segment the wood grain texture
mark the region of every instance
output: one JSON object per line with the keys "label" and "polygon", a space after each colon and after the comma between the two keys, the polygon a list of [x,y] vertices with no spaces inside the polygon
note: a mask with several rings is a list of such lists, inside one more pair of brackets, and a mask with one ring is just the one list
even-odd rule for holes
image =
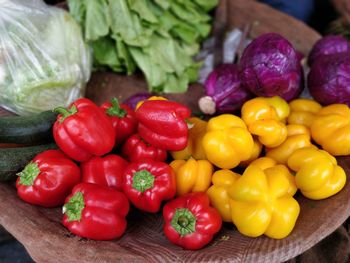
{"label": "wood grain texture", "polygon": [[[214,261],[233,262],[279,262],[288,260],[302,253],[336,230],[347,218],[350,214],[350,186],[348,181],[343,189],[338,195],[322,201],[311,201],[297,194],[297,199],[301,206],[301,213],[294,230],[290,236],[282,240],[274,240],[266,237],[250,238],[240,235],[232,224],[225,224],[222,230],[210,245],[199,251],[186,251],[169,243],[162,232],[162,219],[161,214],[147,214],[138,212],[134,209],[128,217],[128,229],[120,240],[100,242],[83,239],[70,234],[60,223],[62,218],[61,209],[46,209],[29,205],[19,200],[14,187],[7,184],[0,184],[0,223],[24,245],[36,262],[114,262],[118,261],[129,262],[142,262],[146,260],[150,262],[178,261],[182,262],[197,261],[210,262]],[[146,86],[140,77],[127,77],[109,73],[95,73],[87,88],[87,96],[99,104],[115,96],[123,99],[132,94],[146,91]],[[197,106],[196,100],[204,93],[200,85],[193,85],[186,94],[169,95],[173,99],[188,105],[195,111]],[[350,157],[337,159],[350,176]]]}
{"label": "wood grain texture", "polygon": [[279,33],[288,39],[293,44],[296,49],[305,55],[309,53],[313,45],[321,36],[319,33],[307,26],[301,21],[297,20],[286,14],[282,13],[271,7],[265,4],[260,3],[256,1],[238,0],[227,0],[227,14],[227,26],[229,30],[235,27],[244,28],[245,24],[250,23],[252,26],[249,37],[254,38],[264,33],[273,32]]}

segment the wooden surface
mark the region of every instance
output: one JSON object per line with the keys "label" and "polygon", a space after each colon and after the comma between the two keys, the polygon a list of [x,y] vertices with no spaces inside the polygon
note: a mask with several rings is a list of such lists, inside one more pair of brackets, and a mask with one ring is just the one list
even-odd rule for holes
{"label": "wooden surface", "polygon": [[250,0],[223,0],[227,2],[227,25],[228,29],[236,27],[243,28],[245,24],[250,23],[252,26],[250,34],[250,38],[254,38],[264,33],[273,32],[279,33],[288,39],[298,51],[302,52],[304,55],[309,53],[314,43],[321,37],[319,33],[305,25],[304,23],[276,10],[265,4]]}
{"label": "wooden surface", "polygon": [[[234,262],[278,262],[287,260],[300,254],[310,248],[338,228],[347,218],[350,214],[350,186],[348,181],[345,187],[339,194],[326,200],[320,201],[312,201],[298,195],[297,199],[301,206],[301,213],[294,230],[290,236],[282,240],[274,240],[266,237],[254,238],[243,237],[231,224],[225,224],[222,230],[208,247],[196,252],[186,251],[171,244],[167,241],[162,232],[162,219],[161,214],[143,214],[134,210],[129,216],[127,232],[120,240],[99,242],[83,239],[70,234],[60,223],[62,218],[61,209],[46,209],[29,205],[18,199],[14,186],[6,184],[0,184],[0,223],[24,245],[35,261],[40,262],[114,262],[118,260],[126,262],[140,262],[146,259],[151,262],[178,261],[209,261],[218,260]],[[87,96],[94,100],[99,104],[113,96],[117,96],[122,99],[137,92],[145,91],[146,87],[143,81],[139,78],[121,76],[110,73],[95,73],[87,89]],[[203,91],[198,84],[190,87],[189,93],[175,95],[171,98],[195,108],[197,99],[201,96]],[[350,176],[350,158],[339,158],[340,163]]]}

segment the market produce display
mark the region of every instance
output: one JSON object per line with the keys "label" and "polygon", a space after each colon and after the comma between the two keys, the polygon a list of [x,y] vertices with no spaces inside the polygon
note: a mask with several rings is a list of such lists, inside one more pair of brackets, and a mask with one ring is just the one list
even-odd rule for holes
{"label": "market produce display", "polygon": [[205,1],[199,0],[189,2],[180,0],[172,1],[138,0],[140,1],[122,0],[116,1],[98,0],[82,1],[68,0],[70,13],[83,28],[85,40],[92,46],[96,68],[107,67],[116,72],[124,72],[132,75],[138,68],[142,71],[147,81],[150,91],[173,93],[186,91],[190,82],[196,81],[200,64],[193,61],[192,57],[199,51],[199,44],[209,34],[211,27],[211,16],[206,14],[218,4],[218,0],[209,0]]}
{"label": "market produce display", "polygon": [[[319,71],[318,64],[344,54],[328,54],[323,45],[318,45],[314,54],[308,87],[317,101],[298,98],[304,86],[300,55],[286,39],[275,33],[265,34],[255,39],[247,46],[239,63],[221,65],[210,74],[205,85],[205,105],[210,104],[211,110],[202,112],[215,116],[204,116],[204,120],[179,101],[170,100],[162,93],[185,91],[198,68],[191,57],[198,48],[198,43],[208,34],[210,17],[207,13],[218,1],[196,1],[186,4],[182,1],[79,1],[69,0],[69,7],[76,20],[83,25],[85,39],[93,48],[96,68],[108,67],[116,71],[131,74],[139,67],[144,73],[151,91],[159,92],[136,94],[122,104],[114,97],[99,106],[87,98],[76,99],[68,106],[54,107],[52,115],[57,118],[55,122],[47,117],[49,125],[31,132],[38,139],[40,133],[51,133],[59,150],[34,150],[24,157],[28,165],[24,165],[23,160],[9,169],[0,162],[0,180],[14,179],[14,170],[24,169],[16,175],[19,198],[29,203],[45,207],[63,207],[62,224],[74,235],[95,240],[111,240],[121,238],[128,227],[128,210],[141,211],[140,216],[150,213],[162,213],[163,233],[170,242],[185,249],[196,250],[207,246],[219,233],[223,222],[236,227],[239,233],[248,237],[266,236],[273,239],[283,239],[290,235],[303,211],[295,196],[299,192],[308,199],[317,200],[329,198],[342,190],[346,182],[346,175],[333,156],[350,154],[348,121],[349,110],[346,99],[333,102],[333,97],[327,95],[323,101],[312,90],[324,85],[328,87],[344,77],[347,55],[335,63],[326,64],[327,73],[322,81],[313,85]],[[32,118],[40,123],[38,115],[32,115],[15,123],[9,118],[0,121],[20,128]],[[11,142],[8,129],[0,130],[0,142]],[[331,92],[342,94],[337,86]]]}

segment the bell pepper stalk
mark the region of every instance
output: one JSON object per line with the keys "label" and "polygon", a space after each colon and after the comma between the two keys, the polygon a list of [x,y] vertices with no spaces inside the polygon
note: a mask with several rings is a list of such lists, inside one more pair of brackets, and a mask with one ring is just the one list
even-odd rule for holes
{"label": "bell pepper stalk", "polygon": [[95,240],[110,240],[121,237],[126,230],[127,222],[125,218],[129,211],[129,203],[127,198],[124,193],[118,191],[112,188],[95,184],[87,183],[80,183],[74,187],[71,194],[66,199],[65,204],[63,207],[63,224],[69,231],[78,236]]}
{"label": "bell pepper stalk", "polygon": [[288,103],[281,98],[276,96],[271,98],[264,98],[260,97],[252,99],[244,103],[241,110],[241,115],[243,120],[247,126],[249,131],[254,135],[258,137],[259,141],[264,145],[271,148],[276,147],[283,143],[287,136],[287,129],[284,123],[286,119],[290,112]]}
{"label": "bell pepper stalk", "polygon": [[187,145],[188,139],[188,128],[187,123],[185,120],[190,117],[191,113],[189,108],[179,103],[166,100],[146,100],[136,109],[136,116],[139,122],[138,127],[138,133],[147,143],[161,149],[175,151],[183,150]]}
{"label": "bell pepper stalk", "polygon": [[323,150],[320,150],[314,147],[306,147],[295,151],[289,158],[288,163],[289,168],[296,172],[295,179],[297,187],[305,197],[315,200],[319,200],[327,198],[336,194],[343,188],[346,182],[346,175],[343,169],[337,164],[337,160],[327,152]]}
{"label": "bell pepper stalk", "polygon": [[321,145],[323,149],[334,156],[350,155],[350,108],[345,104],[334,104],[322,108],[315,116],[311,125],[311,134],[313,139],[317,144]]}
{"label": "bell pepper stalk", "polygon": [[18,176],[16,183],[17,192],[19,197],[23,200],[31,204],[46,207],[54,207],[62,205],[66,197],[75,185],[80,182],[80,171],[79,167],[59,150],[47,150],[35,156],[33,160],[29,162],[21,172],[17,174]]}
{"label": "bell pepper stalk", "polygon": [[110,119],[115,130],[116,136],[116,145],[120,145],[129,137],[137,131],[137,120],[134,111],[128,106],[124,104],[119,104],[118,99],[116,98],[112,98],[111,102],[106,102],[101,105],[101,107],[105,112]]}
{"label": "bell pepper stalk", "polygon": [[202,141],[204,134],[205,136],[207,126],[207,122],[196,117],[192,117],[188,119],[187,120],[189,130],[188,135],[188,141],[187,145],[183,150],[179,151],[171,151],[170,153],[174,160],[183,160],[191,158],[193,158],[197,160],[205,160],[206,158],[205,152],[202,145]]}
{"label": "bell pepper stalk", "polygon": [[110,154],[103,157],[96,156],[81,164],[82,178],[82,182],[98,184],[99,185],[108,186],[120,191],[122,190],[123,173],[125,168],[129,163],[121,157],[114,154]]}
{"label": "bell pepper stalk", "polygon": [[278,146],[274,148],[270,148],[266,147],[266,156],[275,159],[277,163],[287,165],[287,161],[291,154],[298,149],[306,147],[313,147],[318,148],[312,145],[311,140],[311,135],[309,130],[306,126],[297,124],[290,124],[286,126],[287,130],[287,138],[283,143]]}
{"label": "bell pepper stalk", "polygon": [[257,237],[263,234],[271,238],[280,239],[287,237],[292,232],[300,212],[300,207],[297,201],[293,197],[297,189],[293,183],[293,177],[286,166],[280,165],[269,167],[265,166],[267,160],[259,163],[268,168],[263,169],[257,165],[259,158],[248,166],[241,177],[229,188],[228,193],[230,200],[230,204],[232,221],[236,226],[239,232],[250,237]]}
{"label": "bell pepper stalk", "polygon": [[173,169],[175,171],[177,195],[180,196],[192,192],[203,192],[207,191],[211,183],[211,179],[214,169],[213,165],[209,161],[205,160],[196,160],[192,158],[188,160],[175,160],[170,163],[170,165]]}
{"label": "bell pepper stalk", "polygon": [[160,161],[164,162],[167,158],[167,152],[166,150],[157,148],[144,141],[138,134],[133,134],[135,135],[130,136],[123,145],[121,151],[122,156],[126,158],[128,161],[133,162],[144,159],[152,159],[156,161]]}
{"label": "bell pepper stalk", "polygon": [[251,156],[253,152],[254,144],[253,138],[242,119],[232,114],[224,114],[211,118],[208,123],[207,131],[203,138],[202,143],[207,159],[213,164],[220,168],[229,169],[236,167],[242,161],[248,160]]}
{"label": "bell pepper stalk", "polygon": [[288,124],[297,124],[306,126],[309,129],[317,113],[321,110],[322,106],[317,102],[313,100],[309,99],[295,99],[289,103],[290,111],[290,113],[287,120]]}
{"label": "bell pepper stalk", "polygon": [[221,229],[222,223],[220,215],[216,209],[210,206],[208,196],[203,192],[197,192],[184,195],[168,202],[163,209],[164,224],[163,228],[165,236],[173,243],[185,249],[196,250],[206,246],[213,238],[216,233]]}
{"label": "bell pepper stalk", "polygon": [[123,190],[126,195],[134,206],[142,211],[154,213],[159,211],[162,201],[168,200],[174,197],[176,193],[176,185],[174,172],[170,166],[165,163],[148,159],[144,159],[130,164],[125,168],[123,176]]}
{"label": "bell pepper stalk", "polygon": [[84,98],[80,98],[71,104],[68,109],[61,107],[53,109],[55,112],[59,113],[53,127],[53,134],[56,143],[65,154],[76,161],[82,162],[87,160],[94,156],[101,156],[108,153],[113,149],[115,142],[115,132],[111,122],[109,119],[98,106],[88,99]]}

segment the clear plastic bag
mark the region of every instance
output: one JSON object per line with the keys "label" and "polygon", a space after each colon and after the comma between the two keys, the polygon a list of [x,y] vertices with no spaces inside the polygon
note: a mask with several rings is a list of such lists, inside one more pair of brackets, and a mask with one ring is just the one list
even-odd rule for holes
{"label": "clear plastic bag", "polygon": [[81,28],[67,12],[58,8],[48,6],[41,0],[0,0],[0,105],[21,115],[52,109],[58,106],[66,106],[79,97],[84,95],[86,83],[90,77],[91,71],[91,55],[88,46],[84,43]]}

